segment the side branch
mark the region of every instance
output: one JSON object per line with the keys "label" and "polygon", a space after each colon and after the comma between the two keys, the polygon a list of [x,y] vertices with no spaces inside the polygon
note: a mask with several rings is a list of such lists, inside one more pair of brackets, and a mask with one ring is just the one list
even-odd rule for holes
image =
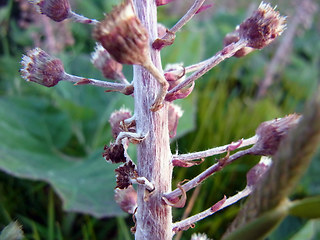
{"label": "side branch", "polygon": [[169,30],[167,30],[166,34],[160,39],[156,39],[154,43],[152,44],[153,48],[160,50],[161,49],[165,46],[171,45],[174,41],[175,37],[175,33],[181,29],[187,22],[191,20],[191,19],[197,12],[201,7],[203,4],[205,0],[195,0],[194,4],[193,4],[185,15]]}
{"label": "side branch", "polygon": [[[210,176],[216,172],[220,171],[225,166],[231,163],[241,157],[245,155],[253,153],[252,152],[252,148],[251,148],[241,151],[240,151],[226,158],[219,161],[215,164],[188,182],[181,186],[182,189],[186,192],[193,188],[197,186]],[[182,196],[182,191],[178,188],[173,191],[165,194],[164,195],[163,197],[167,198],[170,202],[174,202],[181,194]]]}
{"label": "side branch", "polygon": [[227,207],[248,196],[252,191],[252,187],[247,187],[233,196],[228,198],[224,198],[206,210],[188,218],[173,224],[173,231],[176,232],[184,230],[186,230],[197,222]]}
{"label": "side branch", "polygon": [[209,59],[201,63],[205,63],[203,67],[199,70],[191,75],[178,85],[170,90],[166,96],[171,95],[176,92],[190,84],[199,78],[210,70],[224,60],[233,56],[237,51],[241,49],[247,45],[247,41],[242,39],[237,42],[229,45],[225,47],[224,48]]}
{"label": "side branch", "polygon": [[94,19],[91,19],[76,13],[72,11],[70,11],[69,14],[68,18],[75,22],[77,22],[85,24],[90,24],[95,25],[100,22]]}
{"label": "side branch", "polygon": [[133,88],[132,85],[129,85],[120,83],[116,83],[105,81],[88,78],[85,78],[65,73],[63,80],[66,81],[74,82],[76,86],[77,85],[84,85],[86,84],[95,86],[100,87],[108,88],[112,91],[118,91],[123,93],[129,95],[133,92]]}
{"label": "side branch", "polygon": [[[195,0],[194,4],[193,4],[185,15],[169,30],[170,32],[175,33],[181,29],[187,22],[191,20],[191,19],[197,12],[201,7],[203,4],[205,0]],[[165,39],[166,35],[162,38]]]}
{"label": "side branch", "polygon": [[[216,155],[226,152],[229,150],[233,150],[244,147],[255,144],[258,139],[258,135],[257,137],[256,135],[252,137],[247,139],[240,140],[237,142],[214,148],[208,149],[208,150],[191,153],[177,155],[173,155],[172,161],[178,160],[181,161],[189,161],[193,160],[200,159]],[[235,149],[232,149],[232,147],[235,147]],[[239,143],[239,145],[236,144]]]}

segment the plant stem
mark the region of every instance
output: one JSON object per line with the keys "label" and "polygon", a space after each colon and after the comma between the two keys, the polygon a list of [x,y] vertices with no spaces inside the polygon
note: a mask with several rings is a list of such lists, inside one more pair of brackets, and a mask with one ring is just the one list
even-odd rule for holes
{"label": "plant stem", "polygon": [[100,21],[98,21],[94,19],[90,19],[84,16],[78,14],[72,11],[69,14],[69,18],[75,22],[77,22],[85,24],[90,24],[95,25]]}
{"label": "plant stem", "polygon": [[[194,178],[188,182],[181,186],[183,190],[187,192],[191,189],[196,187],[197,186],[210,176],[216,172],[220,171],[224,167],[229,164],[241,157],[248,154],[251,154],[252,152],[251,148],[244,150],[236,153],[232,155],[224,161],[220,161],[210,167]],[[173,191],[165,194],[164,195],[163,197],[167,198],[167,200],[171,202],[173,201],[182,194],[182,191],[178,188]]]}
{"label": "plant stem", "polygon": [[[239,192],[235,195],[226,199],[220,200],[223,201],[221,205],[220,206],[219,202],[208,209],[204,211],[190,217],[181,221],[174,223],[173,228],[174,231],[179,231],[193,225],[194,223],[199,221],[223,209],[235,203],[243,198],[248,196],[252,191],[252,188],[248,187],[246,187],[246,188]],[[219,206],[217,208],[216,205],[219,205]]]}
{"label": "plant stem", "polygon": [[130,85],[120,83],[116,83],[105,81],[88,78],[85,78],[69,74],[65,73],[63,80],[66,81],[74,82],[74,83],[79,85],[84,84],[107,88],[117,91],[121,91],[123,90]]}
{"label": "plant stem", "polygon": [[215,54],[214,56],[209,59],[202,62],[203,65],[202,68],[191,75],[178,85],[170,90],[169,92],[168,90],[168,94],[171,94],[185,87],[199,78],[214,67],[224,60],[231,57],[239,50],[246,46],[247,44],[246,40],[239,40],[238,42],[234,43],[231,44],[225,47],[220,51]]}
{"label": "plant stem", "polygon": [[[166,192],[171,191],[171,183],[172,167],[170,163],[171,157],[169,141],[167,113],[167,103],[163,108],[156,112],[150,111],[150,107],[153,103],[157,95],[160,88],[158,81],[143,67],[139,66],[134,66],[134,88],[135,110],[136,129],[137,133],[149,133],[143,142],[137,144],[137,167],[138,175],[147,179],[154,185],[155,189],[146,201],[145,198],[145,188],[139,185],[137,190],[138,198],[138,207],[135,215],[136,219],[136,228],[135,239],[140,240],[172,240],[172,216],[171,207],[165,204],[160,197]],[[146,28],[149,34],[150,42],[157,37],[157,11],[155,1],[145,0],[134,0],[134,5],[139,18],[142,23]],[[156,67],[161,71],[161,64],[160,53],[150,48],[151,59]]]}
{"label": "plant stem", "polygon": [[[204,151],[190,153],[177,155],[173,155],[172,161],[173,160],[188,161],[205,158],[211,156],[217,155],[228,151],[229,147],[237,144],[237,142],[235,143],[233,143],[218,147],[209,149]],[[240,148],[255,144],[257,142],[258,138],[257,136],[253,136],[253,137],[246,139],[242,140],[241,144],[238,147],[237,145],[237,149]]]}

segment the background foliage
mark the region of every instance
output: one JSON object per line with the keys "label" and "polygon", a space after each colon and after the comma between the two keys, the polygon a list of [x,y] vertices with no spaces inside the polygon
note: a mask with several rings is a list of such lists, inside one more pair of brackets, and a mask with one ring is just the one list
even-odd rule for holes
{"label": "background foliage", "polygon": [[[22,224],[26,239],[133,239],[129,229],[133,224],[131,218],[122,213],[113,201],[114,167],[105,163],[100,155],[104,146],[112,139],[108,119],[112,111],[123,106],[133,109],[131,99],[115,93],[104,93],[103,89],[86,86],[75,87],[68,83],[62,83],[51,89],[22,81],[19,73],[21,54],[38,44],[46,44],[47,36],[42,25],[25,18],[17,2],[12,0],[2,3],[0,17],[0,170],[0,229],[15,220]],[[178,136],[172,143],[172,151],[182,153],[202,150],[252,136],[260,122],[301,110],[319,80],[320,46],[318,33],[319,29],[319,16],[315,16],[309,29],[300,28],[292,46],[292,53],[288,52],[288,65],[277,74],[276,80],[263,98],[256,98],[257,90],[277,47],[278,41],[262,51],[253,53],[244,58],[227,60],[212,70],[198,81],[192,95],[179,103],[186,112],[180,121]],[[178,34],[174,45],[162,50],[163,64],[178,62],[192,64],[209,57],[221,48],[223,37],[246,17],[247,1],[217,1],[214,8],[199,15]],[[246,157],[211,177],[203,184],[192,211],[194,214],[209,207],[225,195],[230,196],[245,187],[245,174],[259,159],[255,157]],[[90,64],[90,54],[94,46],[91,36],[91,27],[71,22],[65,26],[74,40],[74,44],[67,44],[67,39],[55,39],[63,46],[53,53],[64,61],[66,72],[85,77],[102,78],[100,73]],[[318,219],[308,221],[295,217],[288,217],[268,239],[318,239],[320,228]],[[182,239],[189,239],[192,232],[205,232],[211,238],[218,239],[236,214],[241,202],[206,219],[184,234]],[[292,198],[299,198],[320,193],[319,183],[320,163],[318,154],[314,158],[311,168],[297,188]],[[119,1],[72,1],[76,12],[99,19]],[[188,4],[177,1],[159,9],[159,20],[169,27],[175,23]],[[214,162],[215,158],[208,158],[202,165],[186,169],[174,169],[174,185],[186,178],[191,178]],[[279,8],[292,13],[292,4],[281,0]],[[181,219],[184,209],[174,211],[174,219]],[[132,74],[130,67],[126,66],[125,73],[129,80]],[[22,27],[21,20],[27,21],[27,28]],[[53,28],[61,25],[50,23]]]}

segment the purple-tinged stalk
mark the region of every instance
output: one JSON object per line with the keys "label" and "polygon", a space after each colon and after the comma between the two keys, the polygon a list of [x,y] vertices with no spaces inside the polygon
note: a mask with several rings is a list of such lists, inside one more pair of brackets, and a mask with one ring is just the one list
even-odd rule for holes
{"label": "purple-tinged stalk", "polygon": [[[282,118],[269,121],[263,123],[257,128],[256,133],[257,139],[254,145],[250,148],[245,150],[239,151],[229,157],[230,146],[227,148],[228,152],[227,156],[221,159],[215,164],[210,167],[194,178],[180,187],[171,192],[164,194],[163,198],[165,198],[170,202],[175,202],[182,193],[181,188],[185,191],[188,191],[193,188],[197,186],[205,180],[210,176],[216,172],[222,170],[225,166],[230,164],[236,160],[246,155],[263,155],[267,156],[272,155],[278,150],[279,145],[287,135],[290,129],[294,128],[298,123],[301,117],[296,114],[292,114]],[[186,158],[190,161],[192,158]]]}
{"label": "purple-tinged stalk", "polygon": [[54,21],[59,22],[63,21],[67,19],[72,19],[73,21],[82,23],[87,24],[96,24],[99,22],[98,21],[94,19],[90,19],[80,15],[72,11],[71,8],[69,0],[29,0],[29,2],[33,4],[38,12],[45,15]]}
{"label": "purple-tinged stalk", "polygon": [[[181,29],[188,21],[190,21],[193,16],[198,12],[205,0],[195,0],[194,4],[193,4],[185,15],[169,30],[168,29],[166,33],[162,38],[158,38],[152,43],[152,47],[155,49],[160,50],[164,47],[173,44],[175,37],[175,33]],[[163,2],[171,2],[167,0]]]}
{"label": "purple-tinged stalk", "polygon": [[193,82],[224,60],[233,56],[238,53],[238,51],[248,47],[255,49],[259,49],[263,48],[268,45],[272,42],[279,36],[280,36],[285,29],[286,25],[285,23],[286,17],[281,16],[279,12],[278,12],[268,4],[262,2],[257,10],[253,13],[251,17],[245,20],[239,27],[239,40],[236,42],[231,41],[231,44],[227,45],[220,51],[212,57],[196,65],[193,66],[193,70],[201,68],[188,77],[182,82],[177,86],[169,91],[167,95],[171,95]]}
{"label": "purple-tinged stalk", "polygon": [[253,190],[256,185],[263,177],[271,165],[271,159],[266,157],[262,157],[259,163],[250,170],[247,174],[247,185],[244,189],[233,196],[226,198],[226,196],[221,200],[216,203],[210,208],[188,218],[178,222],[174,223],[173,227],[173,231],[175,232],[187,229],[188,228],[194,226],[195,223],[229,206],[248,196]]}
{"label": "purple-tinged stalk", "polygon": [[66,73],[64,70],[63,64],[61,60],[51,56],[40,48],[34,48],[36,49],[29,50],[26,55],[23,56],[21,63],[22,67],[20,71],[22,77],[27,81],[31,81],[47,87],[52,87],[56,85],[61,81],[68,81],[73,82],[77,85],[82,85],[87,84],[111,89],[111,91],[118,91],[128,95],[132,94],[133,89],[132,85],[123,84],[117,83],[113,83],[94,79],[90,79],[76,76]]}

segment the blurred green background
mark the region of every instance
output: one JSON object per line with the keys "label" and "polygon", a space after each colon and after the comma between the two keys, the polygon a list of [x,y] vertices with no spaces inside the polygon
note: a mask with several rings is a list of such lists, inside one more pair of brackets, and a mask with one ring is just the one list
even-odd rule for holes
{"label": "blurred green background", "polygon": [[[38,46],[63,60],[66,72],[85,77],[102,79],[102,75],[89,62],[95,43],[91,36],[92,27],[70,22],[54,23],[45,17],[35,13],[26,1],[0,1],[0,202],[0,230],[11,222],[17,220],[23,227],[26,239],[71,240],[134,239],[129,229],[134,225],[131,217],[123,213],[113,201],[113,189],[115,185],[114,166],[106,164],[101,156],[103,146],[111,141],[111,133],[108,118],[113,111],[123,106],[133,110],[132,98],[115,93],[106,93],[101,89],[90,86],[76,86],[62,82],[53,88],[46,88],[23,80],[19,74],[21,56],[29,49]],[[176,101],[184,109],[184,115],[180,120],[177,138],[172,141],[172,152],[184,153],[203,150],[253,136],[259,123],[294,112],[301,112],[307,99],[312,96],[314,90],[319,83],[320,49],[319,33],[320,29],[319,14],[310,10],[317,2],[305,1],[311,4],[296,25],[292,45],[288,40],[280,46],[286,37],[286,33],[265,49],[253,53],[241,59],[232,58],[220,64],[196,82],[195,90],[187,99]],[[224,36],[235,28],[258,5],[259,1],[219,1],[211,8],[199,14],[177,34],[175,44],[162,50],[163,67],[168,63],[183,62],[186,66],[208,58],[222,48]],[[225,196],[231,196],[246,186],[246,172],[259,161],[259,157],[245,157],[211,177],[202,184],[191,214],[207,209]],[[320,222],[316,220],[309,221],[289,216],[269,238],[270,240],[285,239],[320,239]],[[182,235],[182,239],[189,239],[193,232],[203,232],[213,239],[219,239],[236,214],[243,201],[207,218]],[[291,198],[301,198],[320,193],[320,153],[317,153],[308,172],[297,187]],[[113,0],[106,1],[98,0],[87,1],[73,0],[72,7],[77,13],[100,20],[119,1]],[[166,6],[159,7],[159,21],[169,28],[182,16],[193,1],[177,0]],[[257,96],[271,61],[281,46],[288,47],[277,63],[278,68],[274,75],[274,80],[264,96]],[[215,162],[216,157],[211,157],[198,167],[174,169],[173,186],[184,179],[190,179]],[[272,1],[284,15],[288,15],[288,28],[302,8],[294,1]],[[185,209],[174,210],[174,220],[179,220]],[[132,78],[132,68],[125,65],[124,72],[128,79]]]}

